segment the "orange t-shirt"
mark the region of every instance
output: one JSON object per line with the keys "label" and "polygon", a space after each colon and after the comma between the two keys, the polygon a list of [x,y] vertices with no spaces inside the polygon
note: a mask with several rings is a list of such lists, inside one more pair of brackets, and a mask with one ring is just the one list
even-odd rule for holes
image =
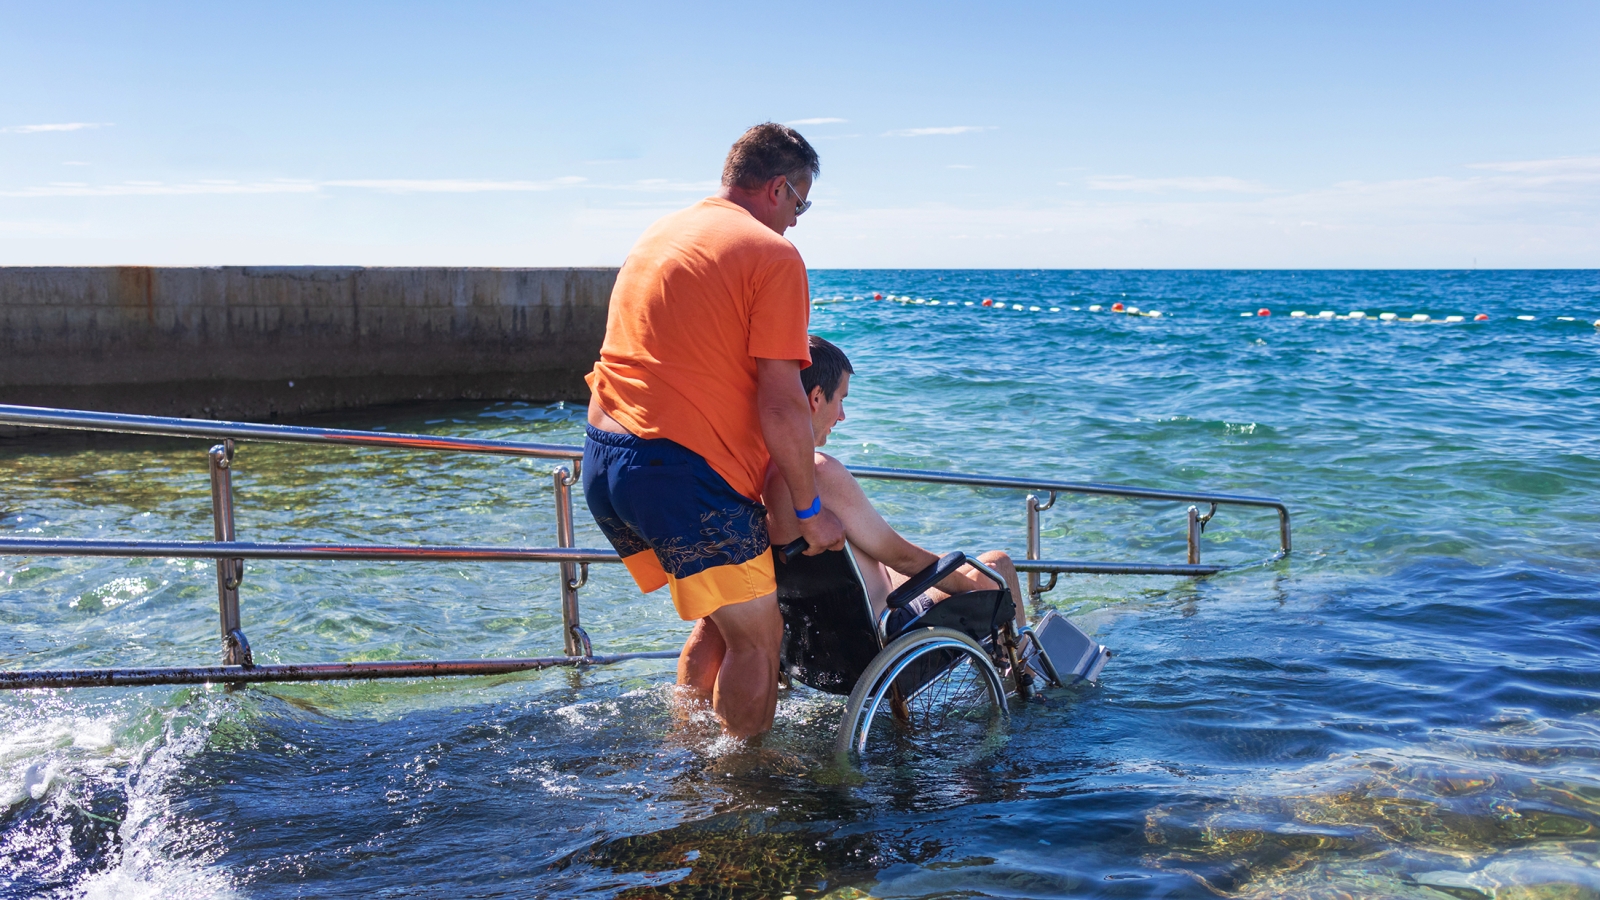
{"label": "orange t-shirt", "polygon": [[803,261],[793,245],[732,202],[714,197],[656,221],[637,242],[620,271],[611,297],[601,357],[586,380],[605,411],[638,438],[668,438],[698,454],[739,493],[758,501],[769,457],[758,420],[756,359],[794,359],[808,367],[809,286]]}

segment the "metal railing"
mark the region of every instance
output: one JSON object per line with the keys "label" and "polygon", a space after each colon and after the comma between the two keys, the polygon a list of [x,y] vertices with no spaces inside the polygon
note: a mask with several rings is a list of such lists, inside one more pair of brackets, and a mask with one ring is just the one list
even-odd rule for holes
{"label": "metal railing", "polygon": [[[1018,571],[1028,574],[1028,593],[1034,600],[1055,587],[1060,574],[1162,575],[1195,577],[1211,575],[1235,566],[1204,565],[1200,563],[1200,535],[1220,506],[1229,505],[1272,509],[1278,514],[1280,550],[1265,559],[1244,565],[1255,565],[1283,558],[1292,550],[1290,516],[1283,502],[1274,498],[1195,491],[1175,491],[1086,482],[1039,480],[1001,476],[982,476],[931,471],[862,466],[852,466],[848,469],[859,478],[1047,492],[1049,498],[1041,503],[1033,492],[1025,500],[1026,526],[1025,560],[1015,561]],[[1041,512],[1053,507],[1060,493],[1157,501],[1208,503],[1211,509],[1202,517],[1194,505],[1187,509],[1187,564],[1149,564],[1041,559]],[[1040,574],[1050,574],[1049,583],[1041,584]]]}
{"label": "metal railing", "polygon": [[[583,454],[580,447],[519,442],[172,418],[5,405],[0,404],[0,425],[221,440],[208,450],[214,541],[144,541],[0,537],[0,554],[21,556],[138,557],[215,559],[217,571],[219,623],[223,650],[222,666],[66,670],[0,671],[0,689],[422,677],[501,674],[564,665],[609,664],[627,659],[675,659],[678,650],[596,654],[581,624],[579,590],[587,583],[589,563],[620,563],[613,550],[576,548],[571,492]],[[564,656],[511,659],[275,665],[256,665],[239,614],[239,589],[245,578],[245,559],[525,562],[555,563],[559,566]],[[567,462],[551,472],[556,511],[556,548],[367,545],[237,541],[234,520],[233,472],[236,441],[326,444],[357,447],[505,455]],[[860,478],[1048,492],[1046,503],[1030,492],[1026,498],[1027,552],[1016,568],[1028,574],[1028,591],[1034,599],[1054,588],[1061,573],[1205,576],[1230,567],[1199,564],[1199,535],[1220,504],[1270,508],[1279,513],[1280,550],[1266,561],[1282,558],[1290,551],[1289,513],[1282,502],[1270,498],[862,466],[849,467]],[[1203,517],[1193,505],[1188,510],[1188,564],[1170,565],[1040,559],[1040,513],[1051,508],[1060,493],[1211,504]],[[1049,584],[1041,584],[1040,574],[1050,574]]]}

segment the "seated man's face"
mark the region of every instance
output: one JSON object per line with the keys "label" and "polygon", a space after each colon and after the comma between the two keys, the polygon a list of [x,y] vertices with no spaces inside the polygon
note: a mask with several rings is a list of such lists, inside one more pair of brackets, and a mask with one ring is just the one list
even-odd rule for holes
{"label": "seated man's face", "polygon": [[816,447],[824,446],[834,426],[845,419],[844,401],[848,393],[850,374],[846,373],[842,375],[840,383],[831,400],[827,399],[821,387],[813,388],[810,395],[814,441]]}

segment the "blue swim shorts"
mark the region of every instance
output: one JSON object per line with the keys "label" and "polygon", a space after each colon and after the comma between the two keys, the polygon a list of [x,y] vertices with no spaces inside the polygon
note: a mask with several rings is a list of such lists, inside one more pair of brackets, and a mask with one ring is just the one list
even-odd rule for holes
{"label": "blue swim shorts", "polygon": [[719,608],[770,594],[777,590],[763,505],[740,494],[698,454],[667,438],[647,439],[601,431],[588,426],[582,466],[583,489],[592,515],[629,570],[643,593],[668,585],[676,609],[683,620],[701,619]]}

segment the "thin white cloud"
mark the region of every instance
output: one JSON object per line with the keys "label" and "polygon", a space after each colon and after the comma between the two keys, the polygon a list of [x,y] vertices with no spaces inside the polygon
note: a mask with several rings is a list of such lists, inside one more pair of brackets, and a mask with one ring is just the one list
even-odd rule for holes
{"label": "thin white cloud", "polygon": [[567,176],[544,181],[525,181],[521,180],[505,181],[450,179],[365,179],[324,181],[318,184],[328,187],[367,189],[390,193],[451,193],[526,192],[547,191],[583,183],[587,180],[578,176]]}
{"label": "thin white cloud", "polygon": [[1524,173],[1578,175],[1600,174],[1600,157],[1565,157],[1551,159],[1470,164],[1466,168],[1513,173]]}
{"label": "thin white cloud", "polygon": [[94,185],[83,183],[56,183],[40,186],[0,191],[0,196],[24,198],[31,197],[103,197],[126,196],[183,196],[190,195],[316,193],[320,188],[316,183],[284,181],[228,184],[201,182],[169,184],[145,181],[129,181],[118,184]]}
{"label": "thin white cloud", "polygon": [[320,181],[285,179],[261,182],[241,182],[223,179],[208,179],[177,183],[131,180],[116,184],[93,185],[79,182],[53,182],[45,185],[0,191],[2,197],[76,197],[311,194],[333,189],[371,191],[395,194],[437,193],[443,194],[514,193],[539,192],[569,189],[584,189],[640,193],[709,193],[717,188],[717,182],[647,179],[624,183],[597,183],[580,176],[565,176],[544,181],[449,179],[341,179]]}
{"label": "thin white cloud", "polygon": [[847,119],[834,117],[815,117],[792,120],[783,124],[791,126],[804,125],[817,125],[843,123],[849,122]]}
{"label": "thin white cloud", "polygon": [[714,192],[721,186],[719,181],[678,181],[666,179],[645,179],[625,184],[601,184],[587,185],[598,189],[641,192]]}
{"label": "thin white cloud", "polygon": [[1227,176],[1152,178],[1142,178],[1130,176],[1098,176],[1087,179],[1090,190],[1158,193],[1175,191],[1188,192],[1244,193],[1267,193],[1271,190],[1260,183]]}
{"label": "thin white cloud", "polygon": [[1600,266],[1600,158],[1491,162],[1424,178],[1341,182],[1303,191],[1225,192],[1192,195],[1111,191],[1050,205],[941,209],[935,216],[919,205],[831,210],[828,230],[807,236],[807,261],[819,267],[921,266],[1028,267],[1446,267],[1471,265],[1474,256],[1490,266]]}
{"label": "thin white cloud", "polygon": [[992,130],[997,126],[945,126],[943,127],[930,127],[893,130],[884,132],[883,137],[914,137],[944,135],[954,135]]}
{"label": "thin white cloud", "polygon": [[946,166],[946,168],[953,169],[972,169],[977,168],[973,165],[963,164],[951,164]]}
{"label": "thin white cloud", "polygon": [[81,161],[63,161],[60,165],[78,167],[91,165],[87,162]]}
{"label": "thin white cloud", "polygon": [[52,132],[67,132],[104,127],[108,127],[113,123],[95,123],[76,122],[72,123],[61,123],[37,124],[0,127],[0,133],[21,134]]}

